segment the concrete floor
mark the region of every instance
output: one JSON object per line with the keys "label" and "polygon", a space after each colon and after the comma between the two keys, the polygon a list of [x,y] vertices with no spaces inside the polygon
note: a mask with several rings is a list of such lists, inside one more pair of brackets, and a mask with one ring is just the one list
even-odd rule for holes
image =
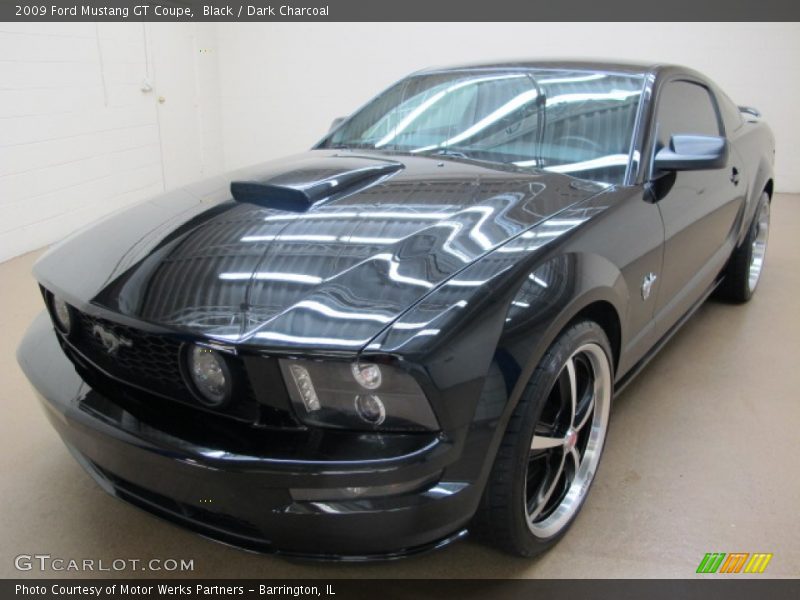
{"label": "concrete floor", "polygon": [[[41,308],[41,298],[29,274],[36,252],[0,265],[0,375],[4,408],[0,422],[0,468],[2,475],[0,566],[1,577],[43,576],[36,572],[20,573],[14,569],[13,558],[19,554],[47,553],[55,557],[104,559],[107,563],[116,558],[193,558],[195,577],[360,577],[436,578],[440,577],[545,578],[584,577],[691,577],[706,552],[770,552],[775,555],[763,576],[800,577],[800,468],[796,465],[800,450],[800,311],[800,196],[778,195],[773,204],[771,239],[763,278],[754,300],[743,307],[710,302],[700,309],[635,382],[615,402],[605,456],[590,497],[570,533],[554,550],[536,560],[516,559],[467,540],[442,551],[397,562],[368,565],[300,564],[269,556],[254,555],[211,542],[121,503],[102,492],[74,461],[46,421],[13,356],[27,324]],[[137,571],[111,575],[147,576]],[[49,573],[53,576],[81,576],[75,573]]]}

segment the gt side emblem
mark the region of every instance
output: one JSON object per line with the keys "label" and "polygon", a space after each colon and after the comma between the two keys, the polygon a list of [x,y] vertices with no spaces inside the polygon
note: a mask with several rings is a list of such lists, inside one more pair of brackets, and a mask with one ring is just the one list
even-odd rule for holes
{"label": "gt side emblem", "polygon": [[652,286],[656,280],[658,276],[654,273],[650,272],[644,277],[641,290],[642,298],[643,300],[647,300],[650,295]]}
{"label": "gt side emblem", "polygon": [[92,334],[97,337],[98,337],[109,355],[115,355],[120,347],[132,347],[132,342],[124,337],[118,336],[107,330],[99,324],[95,324],[92,329]]}

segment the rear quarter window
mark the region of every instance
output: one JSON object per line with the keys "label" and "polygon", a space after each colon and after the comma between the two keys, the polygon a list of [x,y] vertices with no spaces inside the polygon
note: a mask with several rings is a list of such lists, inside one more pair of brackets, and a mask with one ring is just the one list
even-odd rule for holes
{"label": "rear quarter window", "polygon": [[725,129],[727,134],[733,133],[743,125],[743,121],[741,113],[736,105],[725,93],[717,89],[714,92],[716,96]]}

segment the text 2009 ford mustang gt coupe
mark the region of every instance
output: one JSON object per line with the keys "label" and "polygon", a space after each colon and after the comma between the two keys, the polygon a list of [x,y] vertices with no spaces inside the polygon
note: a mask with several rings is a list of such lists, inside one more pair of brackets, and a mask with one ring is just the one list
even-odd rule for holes
{"label": "text 2009 ford mustang gt coupe", "polygon": [[32,325],[17,354],[52,423],[78,461],[110,493],[215,539],[256,550],[339,559],[394,557],[440,546],[473,529],[506,550],[529,557],[550,547],[567,531],[585,500],[602,454],[612,398],[713,290],[735,303],[748,300],[757,287],[765,254],[773,183],[774,138],[755,110],[738,107],[703,75],[680,67],[538,61],[424,71],[400,81],[339,124],[311,151],[165,194],[79,232],[49,251],[34,267],[47,310]]}

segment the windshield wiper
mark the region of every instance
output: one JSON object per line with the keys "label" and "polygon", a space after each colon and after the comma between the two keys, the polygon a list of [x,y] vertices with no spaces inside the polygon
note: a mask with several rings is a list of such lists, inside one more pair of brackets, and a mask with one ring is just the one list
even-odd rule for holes
{"label": "windshield wiper", "polygon": [[434,151],[424,153],[420,153],[422,154],[430,156],[448,156],[460,158],[470,159],[471,157],[467,154],[461,151],[448,148],[440,148]]}
{"label": "windshield wiper", "polygon": [[374,146],[372,144],[358,143],[334,143],[324,147],[330,149],[374,149]]}

